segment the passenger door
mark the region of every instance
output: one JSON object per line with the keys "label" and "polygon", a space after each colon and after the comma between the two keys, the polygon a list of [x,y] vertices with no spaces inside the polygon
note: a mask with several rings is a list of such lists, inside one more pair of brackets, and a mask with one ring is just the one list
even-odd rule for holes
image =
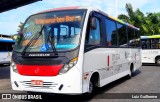
{"label": "passenger door", "polygon": [[[85,43],[85,47],[83,63],[83,91],[86,92],[87,88],[88,87],[91,76],[94,72],[104,72],[101,70],[105,69],[106,71],[106,58],[105,51],[102,45],[103,34],[102,30],[103,18],[100,17],[102,16],[97,14],[91,17],[94,18],[96,22],[96,27],[91,27],[90,23],[91,23],[92,19],[88,24],[88,29],[86,35]],[[102,76],[103,77],[100,73],[99,76],[100,74],[100,80]]]}
{"label": "passenger door", "polygon": [[[84,72],[90,72],[104,67],[103,63],[100,61],[102,61],[101,54],[102,54],[101,49],[101,43],[102,39],[101,34],[101,22],[102,22],[101,18],[97,16],[93,16],[92,19],[94,19],[96,23],[96,28],[92,28],[91,25],[91,24],[89,26],[88,33],[86,35],[85,47],[84,60]],[[90,24],[92,21],[90,19]]]}

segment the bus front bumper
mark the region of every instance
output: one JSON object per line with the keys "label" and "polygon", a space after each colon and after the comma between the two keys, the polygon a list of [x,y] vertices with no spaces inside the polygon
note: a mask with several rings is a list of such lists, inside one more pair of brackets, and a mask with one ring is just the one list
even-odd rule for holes
{"label": "bus front bumper", "polygon": [[[45,93],[50,93],[67,94],[82,94],[82,87],[80,71],[75,67],[74,67],[71,69],[66,73],[62,75],[52,76],[46,77],[48,76],[24,76],[17,73],[13,72],[12,68],[10,68],[11,74],[11,85],[13,90],[22,91],[40,92]],[[43,83],[43,85],[33,86],[32,82],[33,80],[42,81]]]}

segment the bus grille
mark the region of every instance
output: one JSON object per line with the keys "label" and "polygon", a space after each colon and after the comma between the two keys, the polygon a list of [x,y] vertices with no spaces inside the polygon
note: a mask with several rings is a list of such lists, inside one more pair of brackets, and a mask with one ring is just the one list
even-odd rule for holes
{"label": "bus grille", "polygon": [[32,87],[39,88],[52,88],[57,86],[59,84],[52,82],[43,82],[43,86],[37,86],[39,85],[33,86],[31,85],[31,81],[21,81],[20,83],[24,86],[26,87],[24,88],[32,88],[30,87],[34,88]]}

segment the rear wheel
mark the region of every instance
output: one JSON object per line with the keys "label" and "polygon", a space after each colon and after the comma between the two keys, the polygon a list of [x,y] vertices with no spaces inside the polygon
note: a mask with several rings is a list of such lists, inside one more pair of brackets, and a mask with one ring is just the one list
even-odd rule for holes
{"label": "rear wheel", "polygon": [[130,79],[133,77],[133,67],[134,69],[133,64],[131,64],[130,69],[130,75],[129,73],[127,77]]}
{"label": "rear wheel", "polygon": [[160,66],[160,57],[157,57],[156,60],[156,65],[159,66]]}

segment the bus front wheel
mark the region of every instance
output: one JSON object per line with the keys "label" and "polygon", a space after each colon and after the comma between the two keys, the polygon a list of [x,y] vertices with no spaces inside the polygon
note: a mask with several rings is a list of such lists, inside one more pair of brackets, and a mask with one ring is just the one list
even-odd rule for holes
{"label": "bus front wheel", "polygon": [[87,99],[87,100],[92,98],[94,95],[94,89],[95,91],[93,81],[90,81],[89,83],[88,92],[84,93],[83,95],[84,97],[83,98]]}
{"label": "bus front wheel", "polygon": [[98,91],[99,81],[99,74],[98,73],[94,73],[91,78],[89,83],[88,92],[86,94],[88,95],[85,95],[89,97],[87,98],[90,98],[94,96],[94,94]]}
{"label": "bus front wheel", "polygon": [[88,94],[93,94],[94,88],[93,82],[91,80],[89,84],[89,89]]}

